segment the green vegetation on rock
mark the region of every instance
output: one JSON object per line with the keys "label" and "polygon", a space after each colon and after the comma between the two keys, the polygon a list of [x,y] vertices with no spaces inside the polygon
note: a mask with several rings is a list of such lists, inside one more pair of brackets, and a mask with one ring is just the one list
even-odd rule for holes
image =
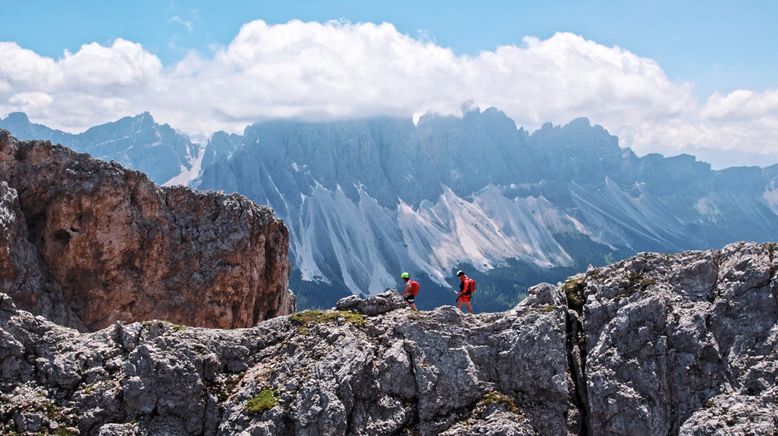
{"label": "green vegetation on rock", "polygon": [[296,313],[291,316],[291,321],[303,327],[306,327],[311,324],[317,324],[335,322],[346,322],[356,326],[364,326],[367,322],[365,315],[353,312],[347,311],[328,310],[324,311],[320,310],[307,310],[305,311]]}
{"label": "green vegetation on rock", "polygon": [[480,403],[487,406],[494,404],[503,404],[510,412],[517,413],[519,412],[519,408],[514,398],[504,393],[497,391],[490,391],[485,394],[482,398]]}
{"label": "green vegetation on rock", "polygon": [[656,280],[645,277],[645,274],[642,272],[633,272],[629,274],[628,280],[629,284],[627,288],[633,292],[638,290],[642,292],[646,290],[650,287],[656,284]]}
{"label": "green vegetation on rock", "polygon": [[254,414],[262,413],[263,411],[271,409],[278,403],[278,397],[276,391],[269,389],[262,389],[259,394],[249,399],[246,403],[245,407],[248,412]]}

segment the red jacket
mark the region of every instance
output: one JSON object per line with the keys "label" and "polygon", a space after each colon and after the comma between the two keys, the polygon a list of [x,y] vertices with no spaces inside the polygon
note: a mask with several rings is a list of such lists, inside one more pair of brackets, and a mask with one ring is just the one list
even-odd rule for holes
{"label": "red jacket", "polygon": [[420,289],[420,287],[419,283],[413,280],[409,280],[406,284],[405,290],[405,294],[411,294],[415,297],[418,293]]}

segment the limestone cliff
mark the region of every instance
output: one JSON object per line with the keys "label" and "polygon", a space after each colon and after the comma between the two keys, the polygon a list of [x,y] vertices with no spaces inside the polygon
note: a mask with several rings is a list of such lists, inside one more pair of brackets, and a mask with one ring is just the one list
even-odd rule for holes
{"label": "limestone cliff", "polygon": [[293,303],[288,288],[288,230],[269,208],[258,206],[241,196],[198,192],[185,188],[160,188],[144,175],[46,142],[19,142],[0,129],[0,290],[12,296],[19,307],[66,325],[89,330],[103,328],[118,320],[129,322],[156,318],[191,325],[226,328],[249,327],[264,319],[290,313]]}
{"label": "limestone cliff", "polygon": [[539,284],[513,311],[466,316],[449,306],[426,312],[411,312],[396,292],[363,300],[353,296],[338,302],[338,311],[304,312],[265,321],[250,329],[213,330],[154,322],[117,324],[86,335],[17,310],[9,297],[0,296],[0,393],[0,431],[57,432],[63,434],[128,435],[134,434],[369,435],[397,434],[510,435],[775,434],[778,429],[778,261],[773,244],[740,243],[716,251],[679,253],[675,255],[643,254],[608,267],[591,269],[558,285]]}

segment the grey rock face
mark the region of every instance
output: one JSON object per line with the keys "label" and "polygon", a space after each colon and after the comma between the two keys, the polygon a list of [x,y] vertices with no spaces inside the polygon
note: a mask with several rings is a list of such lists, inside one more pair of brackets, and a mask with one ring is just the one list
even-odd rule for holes
{"label": "grey rock face", "polygon": [[361,301],[341,300],[339,308],[360,308],[363,313],[337,311],[307,312],[268,320],[251,329],[217,330],[179,326],[157,321],[115,325],[86,335],[18,310],[7,295],[0,298],[0,431],[49,431],[55,428],[74,428],[85,434],[296,434],[300,435],[339,434],[511,434],[774,434],[778,428],[776,394],[778,327],[778,268],[772,244],[735,244],[718,251],[681,253],[676,255],[643,254],[609,267],[589,270],[560,285],[538,285],[524,302],[506,313],[466,315],[449,306],[426,312],[408,311],[394,293]]}
{"label": "grey rock face", "polygon": [[766,434],[776,431],[776,380],[778,376],[778,302],[778,269],[773,244],[735,244],[714,252],[690,252],[673,256],[644,254],[612,266],[586,272],[581,295],[584,301],[582,321],[586,390],[590,428],[602,433],[619,434],[708,434],[712,432]]}

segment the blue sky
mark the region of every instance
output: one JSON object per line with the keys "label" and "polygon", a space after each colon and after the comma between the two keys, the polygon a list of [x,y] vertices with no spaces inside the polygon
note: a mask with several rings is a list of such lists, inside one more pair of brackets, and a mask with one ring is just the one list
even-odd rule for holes
{"label": "blue sky", "polygon": [[140,43],[167,64],[179,60],[191,48],[206,54],[212,44],[225,45],[234,37],[242,24],[257,19],[272,23],[283,23],[289,20],[318,21],[345,19],[352,21],[391,22],[403,33],[416,36],[421,33],[458,52],[472,54],[506,44],[518,44],[524,36],[548,37],[559,31],[571,32],[606,45],[619,45],[639,55],[656,59],[673,80],[694,83],[696,95],[705,96],[715,91],[726,92],[737,88],[762,89],[778,85],[778,1],[561,1],[547,2],[434,0],[430,1],[232,1],[228,2],[210,1],[29,1],[3,0],[0,4],[0,16],[5,18],[0,29],[0,40],[15,41],[22,46],[51,57],[60,57],[65,49],[75,52],[83,43],[95,41],[106,44],[119,37]]}
{"label": "blue sky", "polygon": [[240,133],[247,124],[272,117],[317,120],[385,116],[410,117],[429,112],[457,116],[464,107],[497,107],[530,131],[547,122],[562,124],[582,115],[607,128],[638,153],[693,154],[720,167],[748,164],[767,165],[778,161],[778,1],[567,1],[545,2],[491,1],[243,1],[215,2],[149,1],[0,1],[0,117],[15,111],[26,112],[33,121],[74,132],[127,115],[150,111],[156,119],[202,139],[218,130]]}

